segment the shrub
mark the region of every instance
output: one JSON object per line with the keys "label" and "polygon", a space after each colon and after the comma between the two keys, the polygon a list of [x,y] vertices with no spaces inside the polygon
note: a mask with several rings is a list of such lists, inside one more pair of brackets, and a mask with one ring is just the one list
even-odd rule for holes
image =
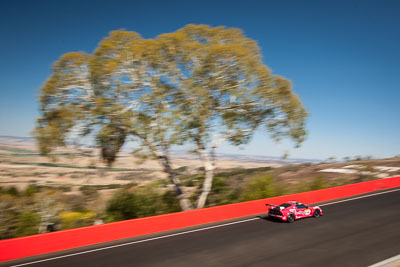
{"label": "shrub", "polygon": [[322,175],[317,175],[313,180],[310,185],[310,190],[316,190],[323,189],[328,187],[325,177]]}
{"label": "shrub", "polygon": [[141,188],[136,188],[134,192],[131,192],[127,190],[120,190],[115,193],[113,197],[108,203],[106,210],[107,217],[105,221],[116,221],[137,218],[150,216],[178,211],[180,210],[176,195],[174,191],[166,191],[165,193],[161,193],[150,187],[143,187]]}
{"label": "shrub", "polygon": [[38,234],[39,225],[40,221],[40,218],[38,214],[32,211],[28,211],[21,213],[18,217],[18,223],[16,231],[16,237],[20,237],[30,235]]}
{"label": "shrub", "polygon": [[227,185],[227,178],[225,177],[215,176],[213,180],[212,187],[212,191],[216,193],[218,193],[224,190]]}
{"label": "shrub", "polygon": [[17,188],[13,186],[9,187],[9,188],[5,190],[5,193],[10,195],[17,196],[19,195],[19,192]]}
{"label": "shrub", "polygon": [[31,196],[38,192],[39,192],[40,188],[39,190],[39,187],[33,184],[30,184],[25,191],[25,195],[27,196]]}
{"label": "shrub", "polygon": [[[107,206],[106,213],[110,216],[112,221],[126,220],[127,219],[137,218],[144,214],[143,209],[145,209],[148,213],[149,211],[148,207],[150,203],[140,203],[147,200],[137,196],[135,194],[124,190],[116,192],[114,196],[109,202]],[[149,197],[148,200],[149,202]]]}
{"label": "shrub", "polygon": [[158,207],[158,214],[162,214],[176,212],[181,211],[181,209],[175,192],[171,190],[169,190],[162,194],[162,195],[158,204],[157,202],[156,204]]}
{"label": "shrub", "polygon": [[94,198],[98,196],[97,188],[91,186],[85,185],[83,187],[82,185],[79,189],[82,193],[84,195],[90,198]]}
{"label": "shrub", "polygon": [[18,223],[18,217],[21,206],[20,208],[17,197],[6,194],[3,195],[0,195],[0,239],[5,239],[15,237],[15,233]]}
{"label": "shrub", "polygon": [[240,201],[245,201],[265,198],[277,196],[284,194],[286,190],[283,184],[276,182],[274,178],[270,176],[258,176],[256,179],[244,185],[243,191],[240,197]]}
{"label": "shrub", "polygon": [[369,181],[377,179],[376,174],[377,174],[377,170],[369,164],[365,164],[367,165],[363,165],[361,169],[359,169],[358,174],[358,179],[355,181],[360,182]]}
{"label": "shrub", "polygon": [[93,225],[96,218],[96,214],[94,212],[88,211],[90,212],[63,212],[59,214],[59,216],[61,220],[61,229],[68,229],[86,226]]}
{"label": "shrub", "polygon": [[64,196],[63,197],[63,201],[65,201],[66,205],[65,211],[83,212],[87,211],[87,206],[88,202],[86,200],[85,196],[79,195],[66,195]]}
{"label": "shrub", "polygon": [[183,182],[182,183],[183,186],[191,187],[195,186],[194,180],[192,179],[187,179]]}

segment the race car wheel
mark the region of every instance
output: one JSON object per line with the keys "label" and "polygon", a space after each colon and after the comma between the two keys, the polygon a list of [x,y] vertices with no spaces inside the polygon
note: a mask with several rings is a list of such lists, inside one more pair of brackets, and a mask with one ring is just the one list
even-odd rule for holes
{"label": "race car wheel", "polygon": [[289,214],[287,218],[287,222],[292,223],[295,221],[295,217],[294,214]]}
{"label": "race car wheel", "polygon": [[315,218],[320,216],[320,209],[319,211],[318,209],[314,211],[313,216],[314,218],[315,216]]}

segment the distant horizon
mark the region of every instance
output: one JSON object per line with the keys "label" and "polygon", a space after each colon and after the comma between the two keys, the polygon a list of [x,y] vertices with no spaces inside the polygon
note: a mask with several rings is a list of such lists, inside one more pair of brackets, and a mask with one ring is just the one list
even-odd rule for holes
{"label": "distant horizon", "polygon": [[[226,156],[243,157],[251,157],[271,159],[285,161],[291,161],[316,162],[321,163],[327,161],[331,160],[326,158],[325,159],[319,158],[321,159],[315,158],[307,158],[289,157],[285,159],[281,156],[276,156],[264,154],[245,154],[235,153],[217,152],[216,155],[220,157]],[[351,160],[355,160],[355,158],[359,157],[363,158],[372,157],[371,159],[381,159],[399,157],[400,153],[391,157],[374,157],[370,155],[356,155],[352,157],[350,155],[349,158]],[[0,138],[28,139],[34,142],[35,139],[33,137],[25,136],[20,136],[0,135]],[[188,150],[180,149],[171,149],[171,154],[178,153],[186,154],[195,155]],[[330,162],[345,162],[344,158],[336,158]],[[123,146],[124,147],[119,152],[128,152],[132,150]]]}

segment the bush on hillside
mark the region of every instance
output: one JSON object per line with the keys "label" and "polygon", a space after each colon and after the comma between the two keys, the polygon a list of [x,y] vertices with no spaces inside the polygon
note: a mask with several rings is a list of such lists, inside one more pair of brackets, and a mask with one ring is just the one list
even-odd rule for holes
{"label": "bush on hillside", "polygon": [[18,216],[18,224],[16,230],[15,237],[20,237],[30,235],[38,234],[39,229],[40,219],[39,215],[35,212],[31,211],[25,211]]}
{"label": "bush on hillside", "polygon": [[88,211],[90,212],[60,212],[59,216],[61,220],[61,226],[60,224],[61,229],[70,229],[80,227],[93,225],[96,218],[96,214],[94,212]]}
{"label": "bush on hillside", "polygon": [[180,211],[179,205],[175,194],[173,191],[159,192],[151,188],[145,187],[141,188],[137,188],[132,191],[124,189],[117,191],[107,205],[106,212],[106,221],[117,221],[130,219],[150,216],[173,212]]}
{"label": "bush on hillside", "polygon": [[319,175],[315,177],[310,184],[309,189],[312,190],[316,190],[323,189],[329,187],[325,178],[323,175]]}
{"label": "bush on hillside", "polygon": [[272,197],[281,195],[285,194],[286,189],[282,183],[275,181],[274,177],[268,176],[264,176],[262,175],[257,177],[253,180],[244,185],[243,190],[240,196],[240,201],[246,201],[259,199]]}

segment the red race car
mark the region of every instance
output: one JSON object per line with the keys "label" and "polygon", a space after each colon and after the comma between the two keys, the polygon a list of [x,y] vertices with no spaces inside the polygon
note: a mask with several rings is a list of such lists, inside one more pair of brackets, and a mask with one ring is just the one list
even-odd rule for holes
{"label": "red race car", "polygon": [[323,215],[322,209],[318,206],[308,206],[304,204],[294,201],[290,201],[279,205],[267,204],[265,205],[270,206],[268,213],[269,218],[276,218],[291,223],[298,219],[308,217],[318,217]]}

